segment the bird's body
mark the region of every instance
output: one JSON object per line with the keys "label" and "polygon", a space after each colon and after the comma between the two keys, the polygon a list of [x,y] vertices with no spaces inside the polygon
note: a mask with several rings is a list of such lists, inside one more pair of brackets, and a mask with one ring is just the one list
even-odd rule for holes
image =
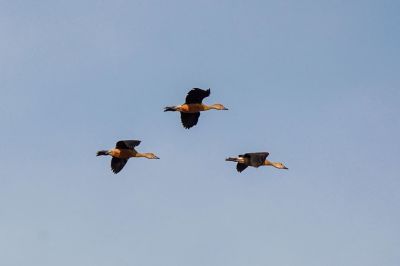
{"label": "bird's body", "polygon": [[200,103],[202,104],[185,104],[178,106],[174,107],[176,108],[176,111],[178,111],[186,113],[196,113],[198,112],[211,110],[213,109],[218,110],[226,110],[226,108],[224,109],[224,107],[218,104],[211,105],[207,105]]}
{"label": "bird's body", "polygon": [[185,103],[181,105],[165,107],[164,111],[177,111],[181,113],[181,120],[184,127],[188,129],[192,127],[197,124],[199,116],[200,116],[200,112],[214,109],[215,110],[229,110],[222,105],[223,104],[219,104],[207,105],[202,103],[202,100],[210,95],[210,89],[204,90],[197,88],[193,88],[187,95]]}
{"label": "bird's body", "polygon": [[114,148],[116,149],[110,149],[108,152],[109,155],[113,157],[119,158],[123,158],[127,159],[133,157],[137,157],[137,152],[133,150],[125,149],[120,149]]}
{"label": "bird's body", "polygon": [[115,148],[108,150],[97,151],[97,156],[108,155],[112,156],[111,165],[112,170],[115,174],[121,171],[125,165],[129,158],[137,157],[136,158],[141,157],[151,159],[160,159],[152,153],[140,153],[136,151],[134,147],[138,146],[141,142],[137,140],[124,140],[122,141],[118,141]]}
{"label": "bird's body", "polygon": [[279,162],[272,162],[266,159],[269,154],[268,152],[257,152],[255,153],[248,153],[241,155],[237,157],[230,157],[226,159],[226,161],[230,161],[237,162],[237,166],[236,168],[238,172],[242,172],[244,170],[249,166],[257,168],[261,166],[272,166],[279,169],[289,169],[281,163]]}

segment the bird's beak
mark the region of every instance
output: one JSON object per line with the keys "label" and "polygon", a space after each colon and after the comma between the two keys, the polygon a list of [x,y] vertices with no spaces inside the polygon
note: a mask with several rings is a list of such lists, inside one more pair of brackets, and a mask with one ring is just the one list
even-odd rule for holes
{"label": "bird's beak", "polygon": [[160,158],[156,156],[154,159],[160,159]]}
{"label": "bird's beak", "polygon": [[287,170],[290,169],[285,166],[286,167],[282,168]]}
{"label": "bird's beak", "polygon": [[223,110],[230,110],[227,108],[225,106]]}

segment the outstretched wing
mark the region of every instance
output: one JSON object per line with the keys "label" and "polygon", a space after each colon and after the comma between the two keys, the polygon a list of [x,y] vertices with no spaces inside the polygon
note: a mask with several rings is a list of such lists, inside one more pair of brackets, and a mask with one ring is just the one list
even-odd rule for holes
{"label": "outstretched wing", "polygon": [[114,173],[115,174],[119,173],[123,168],[127,162],[129,160],[125,158],[120,158],[112,157],[111,162],[111,168]]}
{"label": "outstretched wing", "polygon": [[138,146],[141,142],[142,141],[136,140],[121,140],[116,143],[116,148],[119,149],[127,149],[134,150],[134,147]]}
{"label": "outstretched wing", "polygon": [[198,103],[198,104],[202,103],[202,100],[210,95],[210,89],[204,90],[203,90],[199,88],[194,88],[187,94],[185,103],[188,104],[193,104]]}
{"label": "outstretched wing", "polygon": [[249,160],[249,164],[252,166],[257,167],[262,166],[265,161],[267,157],[270,154],[267,152],[259,152],[257,153],[247,153],[243,155],[240,155],[240,157],[243,157]]}
{"label": "outstretched wing", "polygon": [[242,163],[237,163],[236,168],[238,172],[241,172],[247,168],[248,166]]}
{"label": "outstretched wing", "polygon": [[194,113],[185,113],[181,112],[181,121],[183,126],[187,129],[188,129],[196,125],[198,121],[200,114],[200,112]]}

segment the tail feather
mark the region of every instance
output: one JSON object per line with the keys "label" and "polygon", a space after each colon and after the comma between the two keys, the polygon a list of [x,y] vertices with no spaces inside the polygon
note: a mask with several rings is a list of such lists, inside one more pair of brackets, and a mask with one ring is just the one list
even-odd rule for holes
{"label": "tail feather", "polygon": [[100,150],[102,151],[98,151],[96,155],[97,156],[105,155],[109,155],[109,152],[106,150]]}
{"label": "tail feather", "polygon": [[176,106],[168,106],[164,108],[164,112],[171,111],[177,111],[177,110]]}
{"label": "tail feather", "polygon": [[237,158],[235,158],[229,157],[224,160],[229,161],[237,162]]}

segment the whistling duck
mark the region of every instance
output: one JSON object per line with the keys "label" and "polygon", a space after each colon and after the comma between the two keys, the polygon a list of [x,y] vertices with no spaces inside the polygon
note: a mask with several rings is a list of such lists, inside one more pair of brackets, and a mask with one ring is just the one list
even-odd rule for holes
{"label": "whistling duck", "polygon": [[142,142],[138,140],[121,140],[116,143],[116,147],[114,149],[106,150],[102,150],[97,152],[97,156],[108,155],[112,156],[111,167],[112,171],[116,174],[121,171],[127,162],[129,158],[134,157],[141,157],[149,159],[159,159],[155,154],[151,153],[139,153],[134,149]]}
{"label": "whistling duck", "polygon": [[265,158],[270,154],[267,152],[259,152],[257,153],[246,153],[235,158],[230,157],[225,159],[227,160],[225,161],[230,161],[237,162],[237,164],[236,168],[238,172],[242,172],[244,170],[249,166],[255,167],[257,168],[260,166],[272,166],[279,169],[288,169],[287,167],[282,164],[284,163],[276,162],[271,162]]}
{"label": "whistling duck", "polygon": [[202,103],[202,100],[210,95],[210,89],[204,90],[198,88],[194,88],[187,94],[185,103],[181,105],[165,107],[164,112],[169,111],[179,111],[181,115],[181,121],[184,128],[188,129],[196,125],[198,121],[201,111],[207,111],[212,109],[219,110],[229,110],[221,104],[206,105]]}

